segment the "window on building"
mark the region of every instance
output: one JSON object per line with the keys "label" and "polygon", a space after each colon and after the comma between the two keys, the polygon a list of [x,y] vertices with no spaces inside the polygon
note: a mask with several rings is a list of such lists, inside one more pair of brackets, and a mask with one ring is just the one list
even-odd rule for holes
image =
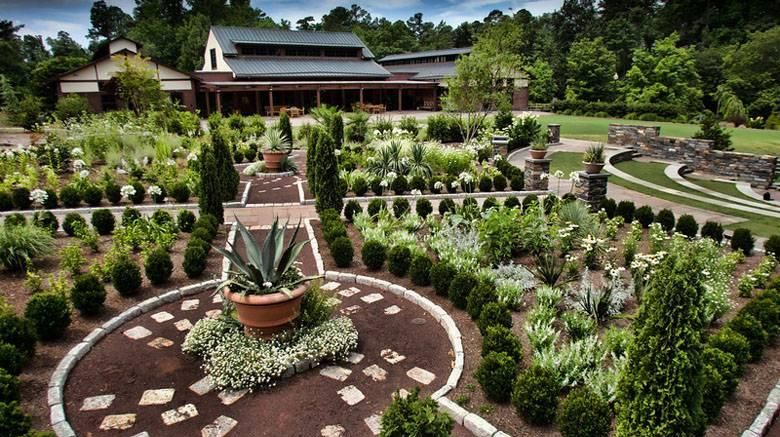
{"label": "window on building", "polygon": [[355,49],[351,48],[326,48],[324,51],[324,55],[327,57],[355,57],[356,53]]}
{"label": "window on building", "polygon": [[288,47],[285,51],[286,56],[297,56],[318,57],[321,53],[320,48],[316,47]]}
{"label": "window on building", "polygon": [[217,49],[214,48],[210,49],[210,55],[211,69],[216,71],[217,67],[217,59],[216,50]]}

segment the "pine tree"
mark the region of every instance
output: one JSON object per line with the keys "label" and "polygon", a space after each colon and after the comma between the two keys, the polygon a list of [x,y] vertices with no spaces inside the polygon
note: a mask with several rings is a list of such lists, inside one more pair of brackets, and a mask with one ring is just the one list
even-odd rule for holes
{"label": "pine tree", "polygon": [[213,149],[208,146],[204,146],[201,151],[199,162],[200,178],[201,182],[199,201],[199,207],[200,215],[209,214],[213,214],[222,224],[224,221],[222,199],[222,187],[218,175],[218,171]]}
{"label": "pine tree", "polygon": [[307,136],[306,165],[306,171],[308,186],[311,193],[316,194],[316,188],[317,180],[316,176],[317,166],[316,155],[317,143],[322,132],[320,128],[316,127],[315,126]]}
{"label": "pine tree", "polygon": [[219,127],[211,132],[212,140],[212,144],[217,171],[216,177],[221,185],[221,201],[231,201],[235,196],[238,188],[240,177],[234,166],[233,160],[228,142],[227,134],[224,127]]}
{"label": "pine tree", "polygon": [[617,437],[660,437],[669,436],[690,437],[704,435],[705,419],[702,409],[702,389],[701,370],[702,335],[705,327],[703,312],[703,275],[704,267],[695,254],[695,246],[691,245],[672,251],[656,270],[644,295],[637,320],[634,325],[635,338],[628,353],[629,360],[618,388],[618,402]]}
{"label": "pine tree", "polygon": [[316,148],[316,208],[318,213],[331,208],[341,212],[343,205],[341,191],[339,188],[340,184],[338,167],[333,140],[327,133],[320,133]]}
{"label": "pine tree", "polygon": [[731,134],[720,126],[717,116],[709,110],[706,110],[700,126],[700,130],[695,133],[693,137],[700,139],[707,139],[713,141],[713,148],[716,150],[732,150]]}
{"label": "pine tree", "polygon": [[290,142],[290,148],[292,149],[293,144],[294,140],[292,126],[288,114],[285,112],[280,115],[280,117],[278,122],[278,126],[281,132],[287,137]]}
{"label": "pine tree", "polygon": [[330,129],[330,134],[334,141],[335,149],[341,149],[343,145],[344,139],[344,125],[342,116],[340,112],[338,112],[330,123],[329,127]]}

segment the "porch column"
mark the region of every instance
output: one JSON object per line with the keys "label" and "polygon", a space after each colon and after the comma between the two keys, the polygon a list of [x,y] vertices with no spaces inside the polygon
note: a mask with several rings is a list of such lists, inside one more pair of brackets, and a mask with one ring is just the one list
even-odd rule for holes
{"label": "porch column", "polygon": [[317,107],[321,106],[321,96],[320,89],[319,86],[316,90],[316,103]]}
{"label": "porch column", "polygon": [[207,117],[211,115],[210,98],[210,93],[207,89],[205,92],[206,116],[208,116]]}
{"label": "porch column", "polygon": [[273,94],[273,90],[271,89],[269,89],[269,102],[270,110],[268,116],[273,116],[274,107]]}
{"label": "porch column", "polygon": [[398,91],[398,110],[401,111],[402,109],[402,88],[399,88]]}
{"label": "porch column", "polygon": [[438,98],[438,86],[437,86],[433,88],[433,101],[434,105],[433,110],[434,111],[438,110],[438,103],[439,105]]}
{"label": "porch column", "polygon": [[364,89],[361,87],[359,91],[359,102],[361,105],[362,106],[364,102]]}
{"label": "porch column", "polygon": [[256,110],[256,114],[260,114],[261,107],[260,102],[260,94],[258,90],[256,90],[255,93]]}
{"label": "porch column", "polygon": [[216,92],[216,100],[217,112],[221,114],[222,114],[221,94],[221,92],[222,91],[218,90]]}

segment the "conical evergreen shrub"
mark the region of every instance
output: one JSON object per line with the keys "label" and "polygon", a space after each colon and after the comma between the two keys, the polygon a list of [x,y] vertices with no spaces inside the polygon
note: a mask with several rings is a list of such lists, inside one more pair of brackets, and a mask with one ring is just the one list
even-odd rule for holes
{"label": "conical evergreen shrub", "polygon": [[341,211],[343,207],[342,195],[341,195],[338,165],[334,147],[333,139],[327,133],[320,133],[316,148],[316,208],[318,212],[328,209],[334,209],[337,211]]}

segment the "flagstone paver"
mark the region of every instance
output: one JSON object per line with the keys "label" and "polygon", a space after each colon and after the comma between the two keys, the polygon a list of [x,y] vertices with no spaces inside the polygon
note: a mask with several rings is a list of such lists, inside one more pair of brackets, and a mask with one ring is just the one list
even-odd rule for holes
{"label": "flagstone paver", "polygon": [[384,299],[384,297],[379,293],[373,293],[368,295],[361,297],[361,300],[366,303],[370,304],[378,301]]}
{"label": "flagstone paver", "polygon": [[200,301],[199,299],[187,299],[189,300],[184,300],[181,305],[181,310],[184,311],[190,311],[198,309]]}
{"label": "flagstone paver", "polygon": [[380,356],[384,359],[391,364],[397,364],[406,359],[406,356],[402,355],[397,352],[390,349],[385,349],[380,352]]}
{"label": "flagstone paver", "polygon": [[176,389],[170,388],[163,389],[145,390],[139,402],[139,406],[158,405],[162,405],[170,402],[173,398]]}
{"label": "flagstone paver", "polygon": [[223,437],[229,433],[238,423],[238,421],[225,415],[221,415],[212,423],[204,427],[201,431],[202,437]]}
{"label": "flagstone paver", "polygon": [[320,375],[339,381],[344,381],[351,375],[352,371],[348,369],[338,366],[329,366],[320,370]]}
{"label": "flagstone paver", "polygon": [[364,374],[372,378],[373,381],[377,382],[386,380],[388,372],[376,364],[371,365],[362,370]]}
{"label": "flagstone paver", "polygon": [[358,305],[353,305],[346,308],[343,308],[340,312],[345,315],[349,315],[354,314],[359,311],[361,307]]}
{"label": "flagstone paver", "polygon": [[147,344],[152,347],[158,349],[165,349],[170,347],[174,345],[175,344],[173,341],[163,337],[158,337],[148,343]]}
{"label": "flagstone paver", "polygon": [[344,427],[339,425],[328,425],[320,430],[321,437],[343,437],[346,435],[346,431]]}
{"label": "flagstone paver", "polygon": [[396,305],[392,305],[384,309],[384,314],[387,315],[393,315],[397,314],[401,312],[401,308]]}
{"label": "flagstone paver", "polygon": [[350,287],[350,288],[339,291],[338,294],[346,298],[351,297],[361,292],[361,290],[355,287]]}
{"label": "flagstone paver", "polygon": [[165,425],[170,426],[184,421],[192,418],[198,416],[198,410],[194,404],[186,404],[175,409],[168,410],[162,413],[161,417]]}
{"label": "flagstone paver", "polygon": [[232,390],[224,390],[218,394],[219,399],[221,400],[222,404],[227,405],[231,405],[239,400],[247,394],[249,390],[245,389],[236,391]]}
{"label": "flagstone paver", "polygon": [[337,393],[341,396],[342,400],[350,406],[353,406],[359,403],[365,399],[365,395],[356,387],[353,385],[349,385],[339,390]]}
{"label": "flagstone paver", "polygon": [[124,331],[124,335],[131,339],[136,340],[142,339],[151,335],[153,335],[151,331],[142,326],[137,326]]}
{"label": "flagstone paver", "polygon": [[320,287],[321,290],[332,291],[338,288],[341,284],[337,282],[332,282],[332,281],[325,284]]}
{"label": "flagstone paver", "polygon": [[139,433],[132,436],[133,437],[150,437],[150,434],[148,432],[144,431],[144,432]]}
{"label": "flagstone paver", "polygon": [[215,294],[212,298],[212,303],[221,303],[223,302],[223,298],[221,294]]}
{"label": "flagstone paver", "polygon": [[418,367],[414,367],[405,373],[411,378],[416,381],[425,385],[430,384],[435,378],[435,374],[432,373],[424,369]]}
{"label": "flagstone paver", "polygon": [[351,352],[347,358],[347,361],[352,364],[357,364],[361,362],[364,358],[365,356],[362,354],[354,352]]}
{"label": "flagstone paver", "polygon": [[163,323],[168,321],[174,318],[174,316],[168,312],[163,311],[152,315],[151,318],[157,322],[159,323]]}
{"label": "flagstone paver", "polygon": [[101,410],[109,408],[115,399],[117,397],[113,394],[108,394],[106,395],[102,395],[85,398],[81,407],[79,411],[90,411]]}
{"label": "flagstone paver", "polygon": [[206,375],[206,376],[189,386],[190,390],[201,396],[206,394],[215,389],[216,385],[210,376]]}
{"label": "flagstone paver", "polygon": [[127,414],[118,414],[105,416],[101,423],[99,428],[104,431],[111,430],[124,430],[133,427],[136,421],[136,414],[129,413]]}
{"label": "flagstone paver", "polygon": [[214,319],[218,318],[222,313],[222,310],[218,309],[213,309],[215,310],[210,310],[205,313],[206,317]]}
{"label": "flagstone paver", "polygon": [[183,319],[174,323],[174,325],[178,331],[185,331],[190,330],[193,326],[191,322],[187,319]]}
{"label": "flagstone paver", "polygon": [[373,435],[379,435],[381,428],[381,415],[374,414],[364,419],[365,424],[367,425]]}

